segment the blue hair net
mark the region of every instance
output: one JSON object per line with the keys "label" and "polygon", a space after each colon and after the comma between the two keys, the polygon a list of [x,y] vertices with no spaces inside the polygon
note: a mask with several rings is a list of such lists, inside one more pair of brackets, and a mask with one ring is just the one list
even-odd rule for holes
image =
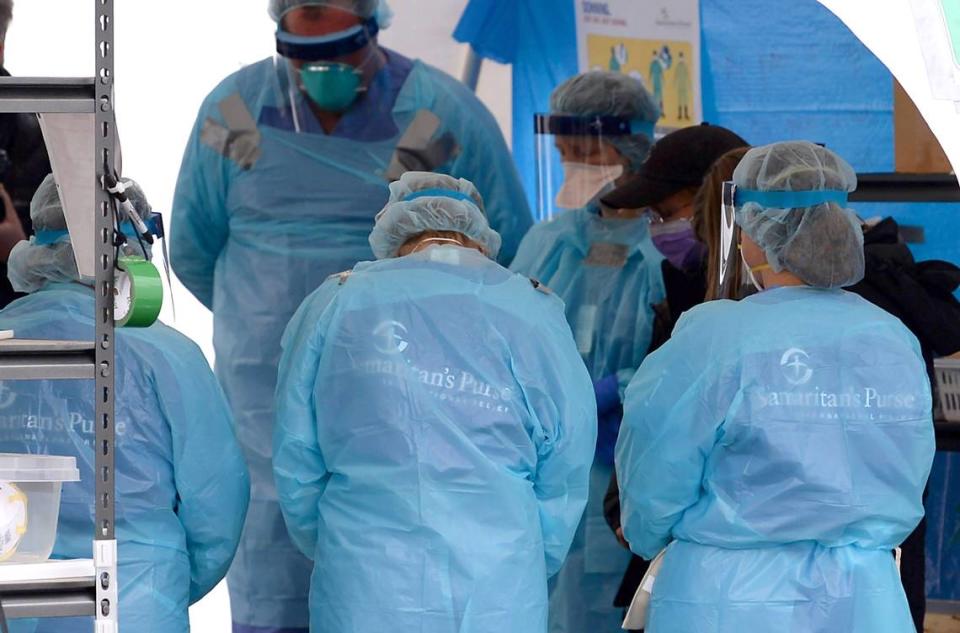
{"label": "blue hair net", "polygon": [[[633,121],[642,121],[655,124],[659,119],[661,113],[652,96],[639,80],[624,74],[606,71],[590,71],[570,78],[555,89],[551,96],[550,108],[553,114],[585,116],[614,116]],[[631,168],[636,171],[646,159],[653,144],[653,139],[643,134],[604,138],[631,162]]]}
{"label": "blue hair net", "polygon": [[386,0],[269,0],[269,15],[278,23],[285,13],[300,6],[328,6],[348,10],[363,18],[376,17],[378,26],[383,30],[391,24],[393,14]]}
{"label": "blue hair net", "polygon": [[489,258],[497,258],[501,244],[501,236],[490,227],[485,212],[482,198],[475,186],[467,180],[429,172],[407,172],[397,181],[390,184],[390,200],[378,215],[369,241],[375,255],[379,260],[395,257],[401,246],[413,237],[429,231],[447,231],[459,233],[480,244]]}
{"label": "blue hair net", "polygon": [[[64,234],[51,243],[44,239],[44,233],[57,233],[68,229],[56,183],[53,174],[49,174],[41,184],[31,200],[30,215],[36,235],[26,241],[22,241],[13,248],[8,259],[8,277],[14,289],[19,292],[33,293],[51,282],[68,282],[81,280],[69,234]],[[149,219],[152,209],[139,185],[130,179],[121,179],[127,185],[126,194],[142,219]],[[135,255],[150,258],[150,246],[145,244],[146,253],[136,239],[128,241],[123,250],[123,255]]]}
{"label": "blue hair net", "polygon": [[858,217],[842,203],[843,193],[856,190],[857,180],[853,168],[836,154],[815,144],[803,141],[778,143],[750,150],[733,173],[736,187],[755,192],[835,192],[832,200],[805,206],[775,207],[775,194],[769,203],[750,201],[738,205],[736,210],[737,222],[748,236],[765,251],[768,262],[775,272],[789,271],[811,286],[823,288],[838,288],[855,284],[864,277],[863,233]]}

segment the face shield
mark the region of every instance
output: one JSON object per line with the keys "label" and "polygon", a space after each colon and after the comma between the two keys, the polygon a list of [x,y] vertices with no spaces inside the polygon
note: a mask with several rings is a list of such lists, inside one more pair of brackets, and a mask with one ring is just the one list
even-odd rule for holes
{"label": "face shield", "polygon": [[302,5],[288,11],[279,20],[276,35],[277,55],[274,60],[279,115],[293,118],[290,127],[299,132],[305,128],[304,117],[311,115],[303,110],[312,106],[324,112],[341,113],[349,109],[366,88],[364,80],[365,72],[378,58],[375,42],[379,29],[377,17],[362,18],[347,9],[333,6]]}
{"label": "face shield", "polygon": [[[786,224],[784,219],[787,215],[803,213],[813,207],[830,203],[845,207],[848,200],[848,192],[839,190],[785,191],[760,191],[738,187],[734,182],[728,181],[723,186],[721,212],[721,241],[719,251],[718,298],[738,299],[740,295],[741,279],[750,279],[754,286],[761,290],[756,273],[770,268],[770,263],[748,268],[740,253],[741,229],[737,220],[736,209],[752,204],[754,208],[743,211],[744,217],[739,221],[755,227],[767,224]],[[781,240],[790,241],[783,235],[790,232],[785,230],[760,232],[769,235],[779,236]],[[769,253],[771,248],[776,249],[776,244],[758,242],[758,246]]]}
{"label": "face shield", "polygon": [[641,134],[653,137],[653,122],[633,121],[619,117],[602,116],[551,115],[537,114],[535,120],[537,173],[538,221],[548,220],[561,210],[587,207],[615,187],[615,183],[624,175],[628,161],[616,148],[611,139]]}
{"label": "face shield", "polygon": [[717,297],[721,299],[738,299],[740,295],[740,281],[742,277],[741,271],[743,264],[739,253],[740,243],[740,228],[736,221],[736,197],[737,187],[731,180],[723,183],[720,225],[720,235],[718,271],[717,279],[718,283]]}

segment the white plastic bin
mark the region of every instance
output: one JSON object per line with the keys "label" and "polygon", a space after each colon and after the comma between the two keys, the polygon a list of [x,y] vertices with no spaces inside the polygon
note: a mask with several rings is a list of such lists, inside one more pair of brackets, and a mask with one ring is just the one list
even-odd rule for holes
{"label": "white plastic bin", "polygon": [[48,559],[53,549],[56,538],[60,506],[62,482],[75,482],[80,480],[75,457],[10,454],[0,453],[0,562],[41,562]]}
{"label": "white plastic bin", "polygon": [[936,385],[942,412],[946,422],[960,422],[960,359],[950,358],[939,358],[934,360]]}

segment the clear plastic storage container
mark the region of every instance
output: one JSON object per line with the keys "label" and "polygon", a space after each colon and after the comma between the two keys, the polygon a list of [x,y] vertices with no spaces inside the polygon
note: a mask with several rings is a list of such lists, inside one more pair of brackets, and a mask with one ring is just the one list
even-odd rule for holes
{"label": "clear plastic storage container", "polygon": [[62,483],[80,481],[75,457],[10,454],[0,453],[0,562],[41,562],[48,559],[53,549],[56,538],[60,506]]}
{"label": "clear plastic storage container", "polygon": [[952,358],[938,358],[934,360],[936,384],[936,389],[939,399],[940,406],[944,417],[947,422],[960,422],[960,359]]}

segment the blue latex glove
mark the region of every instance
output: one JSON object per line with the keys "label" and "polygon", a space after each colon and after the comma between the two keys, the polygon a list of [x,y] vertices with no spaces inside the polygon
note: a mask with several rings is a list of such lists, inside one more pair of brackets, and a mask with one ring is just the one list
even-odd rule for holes
{"label": "blue latex glove", "polygon": [[608,466],[614,465],[615,449],[623,415],[623,409],[621,405],[617,404],[605,413],[598,416],[598,426],[597,443],[595,457],[598,462]]}
{"label": "blue latex glove", "polygon": [[621,398],[619,390],[619,381],[617,375],[612,374],[594,382],[594,388],[597,405],[598,416],[603,416],[610,412],[621,404]]}

